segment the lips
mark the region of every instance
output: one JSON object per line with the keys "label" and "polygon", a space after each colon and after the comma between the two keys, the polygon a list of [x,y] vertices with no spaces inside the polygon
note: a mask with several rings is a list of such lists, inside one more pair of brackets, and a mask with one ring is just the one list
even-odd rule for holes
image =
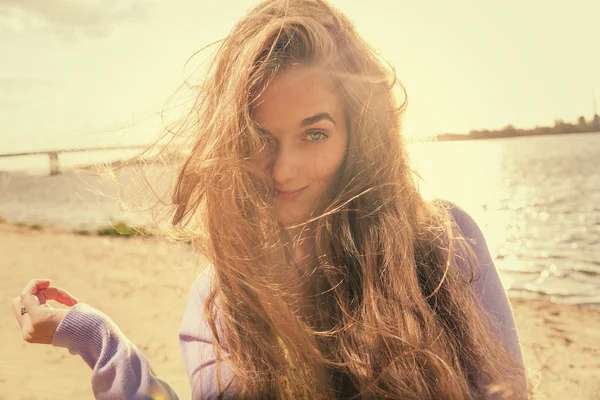
{"label": "lips", "polygon": [[306,187],[302,187],[304,188],[282,191],[284,190],[276,190],[276,196],[278,199],[285,200],[289,200],[297,197],[302,194]]}

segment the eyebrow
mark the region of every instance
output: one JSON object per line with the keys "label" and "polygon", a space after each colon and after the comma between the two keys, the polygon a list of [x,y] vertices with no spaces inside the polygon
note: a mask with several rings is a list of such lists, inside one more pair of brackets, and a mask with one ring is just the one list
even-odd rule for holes
{"label": "eyebrow", "polygon": [[306,127],[314,124],[323,120],[327,120],[331,121],[335,126],[336,124],[334,120],[329,113],[320,113],[310,117],[309,117],[305,119],[301,122],[300,127]]}
{"label": "eyebrow", "polygon": [[[306,127],[317,123],[322,120],[327,120],[331,121],[335,125],[336,125],[335,121],[330,114],[325,112],[326,113],[320,113],[302,120],[300,127]],[[270,131],[259,126],[256,127],[260,134],[267,135],[271,135]]]}

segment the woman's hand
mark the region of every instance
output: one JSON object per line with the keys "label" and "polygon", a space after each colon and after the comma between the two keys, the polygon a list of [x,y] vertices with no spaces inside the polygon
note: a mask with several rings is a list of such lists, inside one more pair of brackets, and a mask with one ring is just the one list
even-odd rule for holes
{"label": "woman's hand", "polygon": [[57,309],[52,307],[47,304],[47,300],[53,300],[65,305],[70,306],[77,304],[77,299],[63,289],[56,287],[52,287],[50,279],[33,279],[26,285],[21,294],[13,300],[13,308],[17,319],[21,328],[23,339],[27,342],[32,343],[51,344],[55,332],[58,326],[68,311],[64,309]]}

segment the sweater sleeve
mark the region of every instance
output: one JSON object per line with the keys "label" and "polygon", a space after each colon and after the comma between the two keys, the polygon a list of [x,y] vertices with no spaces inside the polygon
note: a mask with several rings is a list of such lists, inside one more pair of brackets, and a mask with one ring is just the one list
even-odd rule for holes
{"label": "sweater sleeve", "polygon": [[484,237],[479,227],[469,214],[455,205],[450,204],[450,212],[461,233],[470,244],[477,258],[480,272],[472,284],[473,288],[483,307],[494,320],[498,337],[513,358],[522,365],[524,364],[518,334],[515,321],[508,297],[497,272]]}
{"label": "sweater sleeve", "polygon": [[71,354],[80,355],[92,370],[91,382],[94,395],[96,399],[162,399],[171,400],[179,398],[169,386],[154,375],[146,358],[106,315],[84,303],[80,303],[71,308],[59,325],[53,337],[53,346],[67,348]]}
{"label": "sweater sleeve", "polygon": [[[193,399],[215,399],[232,384],[231,368],[226,359],[221,362],[217,373],[216,355],[213,343],[213,336],[203,307],[210,292],[212,280],[212,268],[209,267],[196,279],[191,288],[187,307],[182,320],[179,332],[180,347],[191,387]],[[227,349],[224,345],[224,359],[227,355]]]}

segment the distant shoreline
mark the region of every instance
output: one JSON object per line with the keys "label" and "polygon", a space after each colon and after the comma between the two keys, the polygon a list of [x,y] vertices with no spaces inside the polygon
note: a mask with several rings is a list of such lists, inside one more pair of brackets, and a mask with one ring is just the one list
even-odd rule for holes
{"label": "distant shoreline", "polygon": [[492,139],[515,138],[537,136],[563,135],[584,134],[599,134],[600,130],[596,131],[583,132],[579,131],[571,132],[534,132],[517,130],[513,132],[495,131],[490,131],[484,134],[480,131],[473,132],[466,134],[443,134],[434,136],[434,141],[458,141],[481,140]]}

